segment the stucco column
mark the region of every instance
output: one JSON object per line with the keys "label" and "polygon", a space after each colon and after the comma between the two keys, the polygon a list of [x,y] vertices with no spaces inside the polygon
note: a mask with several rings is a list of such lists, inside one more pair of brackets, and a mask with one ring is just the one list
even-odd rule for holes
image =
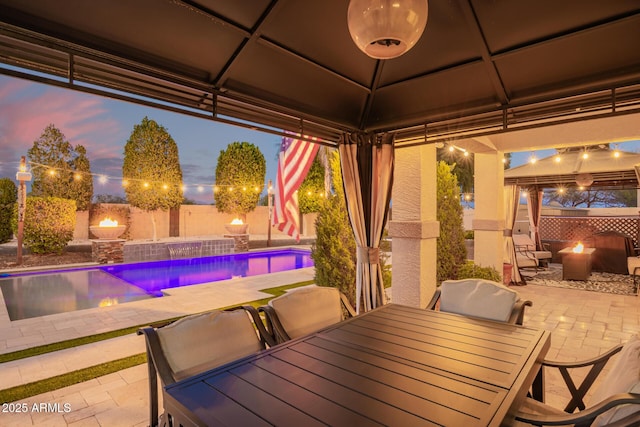
{"label": "stucco column", "polygon": [[478,265],[486,267],[493,267],[502,275],[503,257],[503,237],[505,217],[504,196],[504,166],[502,160],[503,152],[494,152],[487,154],[475,153],[474,188],[475,205],[473,222],[474,238],[474,262]]}
{"label": "stucco column", "polygon": [[389,235],[392,239],[393,268],[392,273],[392,301],[396,303],[425,308],[436,290],[436,255],[437,249],[436,240],[439,234],[439,225],[436,214],[436,147],[432,144],[420,146],[396,149],[395,156],[394,179],[392,194],[392,220],[389,224]]}

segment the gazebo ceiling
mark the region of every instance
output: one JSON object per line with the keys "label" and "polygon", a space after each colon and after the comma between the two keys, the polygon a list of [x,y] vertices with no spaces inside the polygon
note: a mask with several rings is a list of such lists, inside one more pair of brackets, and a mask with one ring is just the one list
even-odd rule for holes
{"label": "gazebo ceiling", "polygon": [[378,61],[365,56],[353,43],[346,27],[348,0],[261,0],[225,1],[203,0],[0,0],[0,62],[13,67],[0,67],[0,73],[124,99],[212,119],[256,127],[274,133],[288,130],[313,134],[333,144],[341,131],[376,131],[399,130],[399,144],[433,142],[499,133],[579,119],[618,116],[640,111],[640,3],[636,0],[587,0],[577,1],[537,0],[503,1],[467,0],[431,0],[425,34],[412,50],[397,59]]}

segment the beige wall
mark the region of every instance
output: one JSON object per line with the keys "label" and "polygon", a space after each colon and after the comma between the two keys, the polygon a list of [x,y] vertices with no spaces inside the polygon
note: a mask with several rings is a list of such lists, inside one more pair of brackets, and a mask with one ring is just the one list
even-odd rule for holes
{"label": "beige wall", "polygon": [[76,211],[76,226],[74,231],[73,240],[84,240],[88,239],[89,229],[89,211]]}
{"label": "beige wall", "polygon": [[[213,205],[183,205],[180,209],[180,217],[179,236],[183,237],[228,234],[223,224],[228,224],[234,219],[232,215],[220,213]],[[151,214],[137,208],[130,207],[130,227],[129,234],[131,240],[141,240],[152,239],[153,233]],[[246,221],[249,225],[248,232],[253,235],[267,235],[269,226],[268,207],[259,206],[252,212],[247,214]],[[155,211],[153,215],[156,222],[156,233],[158,239],[169,237],[169,211]],[[81,240],[88,238],[88,212],[77,212],[76,227],[74,234],[74,239]],[[302,237],[315,237],[315,222],[317,214],[304,214]],[[285,234],[272,227],[270,233],[274,236]]]}

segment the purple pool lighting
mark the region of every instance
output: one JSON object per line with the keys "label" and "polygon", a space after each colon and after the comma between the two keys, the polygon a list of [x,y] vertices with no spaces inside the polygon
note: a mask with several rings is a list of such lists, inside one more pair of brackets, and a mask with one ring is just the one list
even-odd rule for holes
{"label": "purple pool lighting", "polygon": [[11,321],[47,315],[118,304],[149,298],[162,296],[164,289],[194,285],[241,277],[245,277],[309,267],[314,265],[308,250],[289,249],[194,258],[78,268],[52,271],[8,274],[0,274],[0,288]]}
{"label": "purple pool lighting", "polygon": [[289,249],[263,252],[256,252],[185,259],[149,262],[133,264],[125,264],[102,267],[102,270],[144,290],[148,293],[155,296],[161,296],[163,289],[180,287],[231,279],[237,277],[246,277],[314,266],[309,251]]}

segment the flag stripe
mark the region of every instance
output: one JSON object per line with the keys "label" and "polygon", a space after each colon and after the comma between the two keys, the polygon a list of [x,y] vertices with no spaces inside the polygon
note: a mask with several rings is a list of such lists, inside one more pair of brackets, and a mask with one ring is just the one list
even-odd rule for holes
{"label": "flag stripe", "polygon": [[286,136],[282,140],[277,173],[274,207],[273,225],[283,232],[299,240],[300,235],[299,212],[297,191],[306,176],[318,150],[319,146],[316,144]]}

